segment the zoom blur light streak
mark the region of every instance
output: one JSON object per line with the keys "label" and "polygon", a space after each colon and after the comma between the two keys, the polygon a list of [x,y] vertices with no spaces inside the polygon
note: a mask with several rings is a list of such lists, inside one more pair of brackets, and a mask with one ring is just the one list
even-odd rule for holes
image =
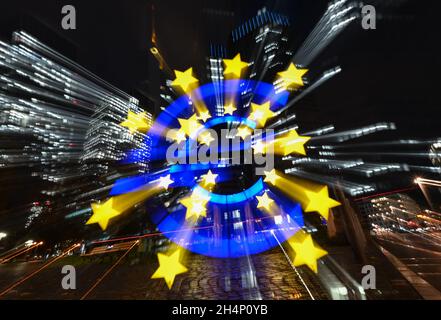
{"label": "zoom blur light streak", "polygon": [[[296,254],[294,265],[306,265],[317,273],[316,261],[326,253],[311,240],[302,230],[304,223],[302,212],[317,212],[327,220],[330,208],[337,206],[338,202],[329,198],[327,186],[284,175],[273,167],[265,169],[263,177],[245,167],[250,163],[232,161],[231,150],[222,149],[217,161],[178,164],[170,160],[168,151],[173,144],[181,144],[186,152],[185,157],[190,156],[204,145],[211,145],[213,136],[206,137],[206,129],[230,129],[227,138],[240,143],[231,145],[233,149],[271,156],[306,155],[304,145],[311,138],[299,136],[295,130],[285,134],[263,133],[257,128],[265,128],[266,124],[279,115],[278,111],[285,106],[289,96],[289,89],[296,89],[304,85],[302,77],[308,70],[298,68],[293,64],[278,76],[286,90],[276,89],[274,85],[240,78],[248,65],[238,54],[232,59],[225,59],[225,80],[215,86],[212,82],[195,88],[199,82],[190,68],[183,72],[175,71],[176,79],[172,82],[183,95],[166,108],[157,118],[148,132],[151,141],[154,160],[165,162],[166,169],[146,175],[120,179],[111,190],[111,198],[102,205],[92,204],[94,214],[88,223],[99,223],[105,230],[109,219],[122,213],[131,206],[150,197],[157,192],[175,192],[179,189],[184,190],[175,206],[163,205],[151,214],[154,223],[172,242],[193,252],[218,258],[235,257],[259,253],[278,245],[280,240],[287,241]],[[157,255],[161,265],[152,278],[163,277],[171,289],[175,275],[188,271],[181,263],[178,249],[168,255]],[[219,108],[215,101],[220,89],[226,103],[224,114],[213,116]],[[135,149],[128,154],[126,162],[142,162],[143,150]],[[251,96],[251,111],[246,110],[242,96]],[[177,270],[173,269],[166,257],[172,257],[181,267]],[[254,163],[249,164],[253,168],[261,164]],[[232,211],[231,219],[226,216]]]}
{"label": "zoom blur light streak", "polygon": [[[159,114],[147,135],[152,142],[152,159],[164,163],[162,169],[146,175],[125,178],[117,181],[110,192],[111,197],[104,205],[109,205],[108,217],[103,217],[105,226],[111,217],[122,213],[133,205],[161,192],[174,193],[178,200],[175,204],[163,203],[150,215],[157,228],[179,248],[170,251],[167,256],[158,256],[161,265],[152,278],[163,277],[171,289],[175,275],[188,271],[182,263],[182,247],[196,253],[219,258],[236,257],[260,253],[286,241],[294,253],[292,261],[294,266],[307,265],[312,271],[317,272],[317,260],[326,254],[304,230],[304,214],[318,213],[325,223],[329,218],[330,209],[341,204],[329,196],[328,185],[336,186],[353,195],[375,190],[372,186],[357,185],[343,180],[333,182],[326,175],[304,171],[298,167],[314,163],[344,170],[353,170],[364,165],[363,161],[326,159],[337,156],[338,146],[324,145],[321,141],[343,142],[375,132],[395,129],[394,124],[382,123],[340,133],[332,133],[333,127],[320,129],[304,134],[299,134],[292,128],[270,133],[272,139],[269,144],[265,139],[267,135],[258,129],[276,128],[287,119],[281,119],[281,114],[296,101],[298,89],[305,85],[303,78],[308,71],[291,63],[286,71],[279,72],[273,84],[238,78],[244,75],[245,64],[238,53],[233,59],[225,59],[225,80],[198,86],[199,80],[195,77],[191,67],[183,72],[175,71],[176,78],[172,83],[182,95]],[[230,140],[240,137],[239,150],[244,151],[251,148],[255,154],[270,152],[281,161],[291,161],[296,166],[285,170],[274,168],[264,171],[264,176],[253,175],[251,170],[247,170],[245,163],[235,163],[229,153],[225,154],[222,149],[217,162],[177,163],[167,157],[170,146],[177,143],[184,147],[185,159],[206,145],[210,145],[214,139],[212,135],[206,135],[208,129],[226,129],[230,130],[227,136]],[[369,175],[401,169],[407,166],[393,164],[369,165],[372,171]],[[141,149],[135,149],[127,154],[126,163],[143,163],[145,151]],[[169,259],[180,266],[177,270],[166,264]],[[223,98],[225,106],[218,106],[219,91]],[[296,96],[288,103],[290,93]],[[308,157],[311,152],[320,158]],[[94,216],[101,214],[99,210],[94,210]]]}
{"label": "zoom blur light streak", "polygon": [[[409,159],[431,157],[437,165],[437,141],[408,140],[350,143],[354,139],[378,132],[397,129],[393,123],[380,123],[340,132],[330,125],[307,132],[297,132],[298,126],[291,123],[297,117],[292,111],[302,98],[342,71],[338,65],[314,77],[308,72],[320,52],[348,25],[357,18],[358,1],[338,1],[330,4],[323,17],[283,71],[283,57],[272,71],[266,65],[278,53],[287,52],[274,43],[264,50],[268,59],[256,68],[260,61],[245,62],[238,52],[223,61],[217,56],[210,59],[210,66],[217,70],[210,76],[212,83],[201,84],[191,68],[174,72],[176,78],[170,84],[181,96],[164,110],[152,126],[150,116],[139,107],[136,99],[101,81],[77,65],[50,50],[32,37],[20,31],[14,34],[15,46],[0,42],[0,65],[10,73],[0,77],[1,89],[0,99],[2,136],[22,137],[28,134],[45,143],[25,145],[22,151],[16,148],[17,142],[9,138],[10,152],[1,155],[0,167],[8,168],[39,164],[35,170],[42,179],[61,183],[80,176],[89,187],[83,194],[56,207],[76,209],[66,217],[81,216],[93,211],[87,222],[104,230],[133,207],[145,201],[152,220],[176,245],[166,254],[158,256],[160,266],[152,278],[164,278],[170,289],[176,275],[188,271],[182,263],[186,248],[194,252],[215,257],[237,257],[266,251],[284,240],[294,251],[293,266],[306,265],[313,271],[317,270],[317,259],[327,253],[314,243],[311,236],[304,231],[304,216],[317,212],[325,222],[330,216],[330,209],[339,203],[329,197],[328,187],[337,188],[352,196],[361,195],[376,190],[375,177],[390,172],[441,173],[441,168],[402,163],[400,159],[391,163],[367,162],[365,158],[397,157]],[[180,164],[167,162],[166,155],[169,146],[176,142],[188,145],[191,139],[199,149],[213,143],[213,136],[205,134],[210,129],[218,130],[224,128],[231,129],[230,140],[238,136],[243,142],[239,145],[241,152],[252,148],[255,155],[271,152],[279,159],[273,169],[264,171],[263,177],[253,174],[256,165],[232,164],[228,156],[219,158],[217,163]],[[96,202],[111,186],[98,183],[97,173],[107,172],[107,165],[94,166],[95,160],[118,161],[123,153],[118,146],[129,144],[135,148],[126,155],[124,163],[141,165],[138,174],[151,167],[147,162],[162,163],[161,167],[147,173],[108,182],[112,184],[108,200]],[[261,26],[275,17],[263,11],[260,19],[251,20],[233,31],[232,38],[235,43],[256,27],[261,31],[252,40],[263,45],[270,28]],[[379,147],[395,148],[433,144],[432,152],[381,151]],[[83,162],[92,174],[67,170],[66,162],[79,166]],[[266,144],[266,136],[258,133],[257,129],[274,129],[271,145]],[[276,15],[273,25],[288,26],[287,18]],[[275,77],[272,84],[249,79],[262,79],[265,73]],[[354,175],[371,179],[366,183],[352,180]],[[46,192],[52,196],[61,195],[60,190]],[[175,201],[161,201],[170,194]],[[162,57],[161,69],[168,69]],[[79,151],[84,144],[84,155]],[[373,151],[362,151],[369,146]],[[157,56],[156,48],[151,52]],[[244,142],[251,137],[251,143]]]}

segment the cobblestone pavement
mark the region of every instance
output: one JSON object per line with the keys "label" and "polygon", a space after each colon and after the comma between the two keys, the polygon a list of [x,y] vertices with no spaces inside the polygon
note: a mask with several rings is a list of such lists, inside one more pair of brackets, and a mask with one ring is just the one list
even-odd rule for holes
{"label": "cobblestone pavement", "polygon": [[[311,299],[299,276],[292,268],[278,247],[268,252],[253,256],[235,259],[216,259],[190,253],[184,262],[189,271],[177,276],[171,290],[168,289],[163,279],[149,279],[158,266],[156,256],[126,258],[88,295],[87,299],[227,299],[231,300],[242,299]],[[77,290],[62,290],[61,285],[62,276],[61,271],[62,265],[72,263],[68,260],[63,261],[41,272],[5,295],[3,299],[79,299],[91,288],[98,278],[106,272],[118,257],[118,254],[111,260],[99,263],[93,262],[82,263],[76,266],[77,280]],[[4,290],[10,284],[36,269],[32,264],[14,264],[0,266],[0,280],[5,274],[10,274],[9,282],[0,281],[0,289]],[[305,268],[297,268],[299,273],[316,299],[326,299],[327,297],[314,274]]]}

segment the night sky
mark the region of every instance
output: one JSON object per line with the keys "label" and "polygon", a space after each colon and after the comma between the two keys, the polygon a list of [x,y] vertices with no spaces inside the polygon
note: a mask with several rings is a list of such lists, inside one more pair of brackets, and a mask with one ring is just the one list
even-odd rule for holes
{"label": "night sky", "polygon": [[[127,92],[137,96],[137,91],[149,77],[148,61],[152,23],[152,6],[155,7],[155,25],[159,46],[171,69],[182,69],[193,66],[197,72],[204,72],[206,52],[210,41],[226,39],[234,26],[252,16],[264,5],[291,17],[290,40],[294,48],[302,43],[325,9],[327,1],[240,1],[240,7],[237,1],[174,1],[170,0],[152,1],[133,0],[129,1],[69,1],[77,8],[77,30],[62,30],[60,23],[63,1],[27,1],[1,2],[2,19],[0,26],[2,40],[9,40],[11,30],[22,28]],[[352,25],[311,65],[312,69],[322,70],[338,65],[342,66],[343,72],[317,90],[296,107],[299,118],[306,128],[334,123],[339,128],[350,128],[380,121],[395,121],[400,129],[397,133],[400,137],[430,137],[439,136],[439,124],[441,101],[439,76],[441,69],[441,56],[436,44],[439,40],[438,12],[435,7],[436,1],[379,1],[377,31],[364,31],[357,25]],[[234,13],[233,17],[226,18],[223,25],[217,21],[214,26],[204,15],[205,10],[221,10]]]}
{"label": "night sky", "polygon": [[[289,42],[294,52],[303,42],[327,8],[328,1],[321,0],[279,1],[223,0],[209,1],[205,0],[187,1],[165,0],[148,1],[142,0],[114,1],[18,1],[0,2],[0,39],[9,42],[13,31],[24,30],[119,88],[138,98],[145,109],[152,110],[144,93],[160,85],[155,77],[158,73],[156,61],[150,53],[152,29],[156,29],[157,45],[171,69],[184,70],[192,66],[198,78],[203,79],[207,72],[207,57],[210,43],[225,44],[229,42],[232,29],[253,16],[263,7],[290,17]],[[399,130],[371,135],[356,141],[385,141],[394,139],[441,138],[439,126],[441,101],[441,84],[439,77],[441,70],[441,56],[439,46],[439,12],[432,1],[398,1],[374,1],[378,11],[377,30],[363,30],[358,23],[352,23],[310,66],[310,74],[319,75],[330,68],[341,66],[343,71],[300,101],[294,108],[300,133],[333,123],[338,131],[361,127],[380,122],[395,122]],[[3,227],[12,229],[13,224],[26,218],[22,206],[41,198],[39,191],[46,186],[36,178],[29,179],[31,170],[21,168],[2,172],[0,202],[5,218],[14,213],[14,219],[1,219],[9,222]],[[63,30],[61,26],[61,8],[67,4],[75,5],[77,13],[77,30]],[[408,177],[400,182],[400,174],[383,177],[397,186],[408,186],[414,178]],[[429,159],[425,159],[420,165],[430,165]],[[420,192],[414,192],[413,197],[421,198]],[[374,149],[375,153],[390,150],[384,149]],[[229,52],[232,58],[237,52]],[[403,158],[401,162],[411,160]]]}

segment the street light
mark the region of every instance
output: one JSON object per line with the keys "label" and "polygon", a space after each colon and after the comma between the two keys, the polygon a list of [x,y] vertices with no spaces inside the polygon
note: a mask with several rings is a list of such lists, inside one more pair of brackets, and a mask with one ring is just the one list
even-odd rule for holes
{"label": "street light", "polygon": [[3,232],[0,232],[0,240],[1,240],[7,236],[7,234]]}

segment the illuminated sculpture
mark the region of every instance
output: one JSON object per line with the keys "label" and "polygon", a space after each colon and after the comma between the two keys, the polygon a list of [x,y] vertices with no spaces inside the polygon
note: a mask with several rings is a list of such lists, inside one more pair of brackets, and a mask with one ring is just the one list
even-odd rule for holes
{"label": "illuminated sculpture", "polygon": [[[302,231],[303,223],[302,207],[305,212],[317,211],[326,219],[329,209],[340,203],[328,197],[328,187],[299,179],[294,179],[271,167],[261,175],[245,176],[244,163],[229,163],[230,150],[225,150],[221,145],[216,161],[179,164],[170,160],[167,151],[173,144],[178,145],[177,154],[184,158],[191,157],[203,146],[217,145],[212,153],[218,149],[218,141],[213,137],[220,128],[228,127],[232,133],[230,139],[240,137],[232,147],[238,151],[250,151],[255,155],[280,156],[293,155],[302,156],[306,154],[304,146],[310,138],[299,136],[295,130],[279,136],[272,131],[262,131],[271,120],[279,115],[278,110],[284,107],[289,95],[288,90],[277,91],[272,84],[240,79],[248,65],[237,55],[232,59],[224,59],[226,79],[219,85],[227,103],[222,116],[212,116],[215,112],[214,87],[212,83],[195,88],[199,81],[193,75],[191,67],[184,72],[175,71],[176,78],[171,84],[184,94],[166,108],[156,119],[147,134],[151,140],[154,160],[165,161],[165,169],[145,175],[120,179],[114,186],[110,194],[111,198],[103,204],[91,204],[94,214],[87,223],[99,223],[104,231],[110,219],[124,212],[131,206],[161,192],[172,192],[178,189],[187,191],[175,205],[161,208],[151,213],[151,218],[161,232],[177,245],[194,252],[214,257],[238,257],[262,252],[288,240],[295,253],[294,265],[305,264],[317,273],[315,260],[327,253],[314,245],[310,236],[300,243],[292,237]],[[179,250],[169,255],[158,254],[160,265],[152,278],[164,277],[170,289],[175,276],[187,270],[179,261]],[[301,78],[308,70],[298,70],[292,64],[288,70],[279,74],[287,87],[303,85]],[[142,150],[132,150],[127,157],[126,162],[142,162]],[[242,96],[251,91],[253,95],[250,110],[246,110]],[[239,189],[237,172],[241,172],[242,179],[253,180]],[[121,124],[132,130],[137,127],[126,125],[135,116],[129,114],[129,119]],[[224,188],[227,184],[235,184],[238,189]],[[251,167],[258,165],[251,161]],[[312,252],[300,252],[305,249]]]}

